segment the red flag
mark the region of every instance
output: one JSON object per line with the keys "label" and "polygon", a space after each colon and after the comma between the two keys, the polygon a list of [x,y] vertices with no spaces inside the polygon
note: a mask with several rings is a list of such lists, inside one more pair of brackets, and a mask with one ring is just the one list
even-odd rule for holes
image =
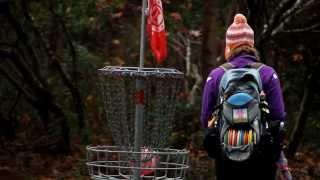
{"label": "red flag", "polygon": [[164,18],[162,4],[161,0],[148,0],[148,5],[149,13],[148,11],[147,30],[150,42],[150,44],[153,56],[156,58],[158,64],[162,63],[163,61],[167,56],[167,39],[165,29]]}

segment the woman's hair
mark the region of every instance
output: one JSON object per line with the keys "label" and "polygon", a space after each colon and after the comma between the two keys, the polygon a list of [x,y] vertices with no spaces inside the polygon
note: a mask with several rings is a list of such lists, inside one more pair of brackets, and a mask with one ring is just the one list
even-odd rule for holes
{"label": "woman's hair", "polygon": [[225,59],[228,61],[234,57],[240,54],[247,54],[255,56],[258,61],[260,61],[260,57],[258,51],[256,50],[257,49],[248,45],[242,45],[232,49],[229,53],[228,57]]}

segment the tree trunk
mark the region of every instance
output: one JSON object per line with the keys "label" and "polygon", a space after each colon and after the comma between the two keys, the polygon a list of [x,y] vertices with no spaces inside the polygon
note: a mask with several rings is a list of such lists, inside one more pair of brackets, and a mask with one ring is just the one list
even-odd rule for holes
{"label": "tree trunk", "polygon": [[314,72],[312,72],[307,76],[306,83],[306,84],[304,88],[304,92],[297,118],[295,122],[293,130],[290,137],[289,145],[288,149],[288,153],[290,157],[293,157],[298,148],[300,143],[303,136],[303,134],[308,117],[309,112],[311,107],[312,100],[314,96],[315,85],[316,79]]}
{"label": "tree trunk", "polygon": [[1,8],[2,12],[7,19],[12,28],[17,35],[17,44],[8,44],[6,50],[0,50],[1,63],[11,64],[11,69],[7,70],[6,67],[0,67],[0,74],[4,75],[16,89],[23,93],[24,97],[38,112],[45,128],[47,132],[48,142],[51,147],[46,147],[47,150],[53,151],[58,153],[61,152],[68,152],[70,149],[70,145],[69,128],[67,123],[67,119],[62,108],[59,107],[59,104],[54,97],[54,93],[49,89],[46,78],[41,72],[40,61],[37,55],[36,49],[29,39],[30,39],[29,34],[24,31],[25,30],[21,24],[11,12],[8,6],[2,6]]}
{"label": "tree trunk", "polygon": [[218,52],[219,45],[221,44],[218,38],[217,29],[218,24],[217,23],[217,15],[216,9],[218,9],[218,5],[217,1],[211,0],[205,0],[204,5],[203,27],[202,31],[203,33],[202,52],[201,59],[201,63],[200,65],[203,79],[207,79],[206,78],[211,68],[216,67],[220,64],[222,63],[216,60],[219,55]]}
{"label": "tree trunk", "polygon": [[54,59],[55,63],[54,63],[57,67],[59,73],[60,73],[62,80],[65,85],[69,90],[72,96],[75,112],[77,113],[78,117],[78,124],[80,132],[80,135],[85,126],[84,117],[85,119],[84,107],[81,95],[79,90],[78,79],[79,74],[77,66],[78,59],[78,55],[76,51],[76,49],[73,43],[73,38],[72,40],[71,34],[67,28],[65,23],[63,20],[63,18],[58,15],[54,10],[53,2],[49,0],[49,10],[54,18],[54,20],[57,24],[61,26],[62,30],[63,33],[65,37],[70,50],[70,54],[72,58],[72,78],[68,78],[68,77],[61,66],[61,65],[59,61],[60,60]]}

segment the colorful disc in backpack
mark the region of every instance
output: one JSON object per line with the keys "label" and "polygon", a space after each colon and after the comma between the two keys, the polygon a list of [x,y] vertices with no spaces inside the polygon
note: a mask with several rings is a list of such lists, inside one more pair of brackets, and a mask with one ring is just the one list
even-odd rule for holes
{"label": "colorful disc in backpack", "polygon": [[232,142],[232,146],[235,146],[236,142],[235,143],[236,135],[236,130],[233,130]]}
{"label": "colorful disc in backpack", "polygon": [[232,145],[235,146],[236,146],[237,132],[236,130],[233,130],[233,134]]}
{"label": "colorful disc in backpack", "polygon": [[245,144],[244,141],[244,132],[246,131],[242,130],[241,133],[241,144],[244,145]]}
{"label": "colorful disc in backpack", "polygon": [[241,130],[238,130],[237,137],[237,146],[240,146],[241,145],[241,141],[239,140],[241,140],[240,136]]}
{"label": "colorful disc in backpack", "polygon": [[248,131],[246,130],[244,134],[244,143],[245,145],[248,144]]}
{"label": "colorful disc in backpack", "polygon": [[257,136],[256,132],[252,129],[248,130],[244,130],[228,129],[226,133],[225,134],[224,139],[224,143],[228,145],[235,146],[245,145],[253,143],[256,144],[257,142]]}
{"label": "colorful disc in backpack", "polygon": [[250,128],[249,133],[249,143],[251,144],[253,142],[252,139],[252,130]]}
{"label": "colorful disc in backpack", "polygon": [[238,130],[235,130],[235,137],[234,142],[235,140],[234,145],[235,146],[239,145],[238,144]]}
{"label": "colorful disc in backpack", "polygon": [[229,129],[228,132],[228,145],[231,145],[232,131],[232,129]]}
{"label": "colorful disc in backpack", "polygon": [[240,131],[240,145],[241,145],[245,144],[243,142],[243,132],[245,131],[241,130]]}
{"label": "colorful disc in backpack", "polygon": [[236,135],[235,140],[236,142],[235,141],[235,146],[238,146],[238,136],[239,130],[236,130]]}
{"label": "colorful disc in backpack", "polygon": [[234,144],[234,140],[233,142],[234,138],[234,135],[235,133],[233,129],[231,131],[230,144],[231,145],[233,146]]}
{"label": "colorful disc in backpack", "polygon": [[228,132],[228,145],[232,145],[232,130],[231,128]]}
{"label": "colorful disc in backpack", "polygon": [[235,141],[234,145],[237,146],[238,146],[239,132],[239,130],[236,130],[236,136],[234,140]]}

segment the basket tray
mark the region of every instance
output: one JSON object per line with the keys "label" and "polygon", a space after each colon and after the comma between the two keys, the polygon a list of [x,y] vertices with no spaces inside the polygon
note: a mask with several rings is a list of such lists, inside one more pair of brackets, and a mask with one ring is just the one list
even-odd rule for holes
{"label": "basket tray", "polygon": [[133,179],[133,172],[138,170],[140,174],[141,179],[155,180],[159,180],[163,179],[168,180],[172,179],[176,180],[180,180],[184,179],[186,172],[188,168],[188,150],[183,150],[164,148],[141,148],[141,152],[133,152],[131,147],[117,146],[87,146],[87,165],[90,175],[92,179],[105,179],[112,180]]}

